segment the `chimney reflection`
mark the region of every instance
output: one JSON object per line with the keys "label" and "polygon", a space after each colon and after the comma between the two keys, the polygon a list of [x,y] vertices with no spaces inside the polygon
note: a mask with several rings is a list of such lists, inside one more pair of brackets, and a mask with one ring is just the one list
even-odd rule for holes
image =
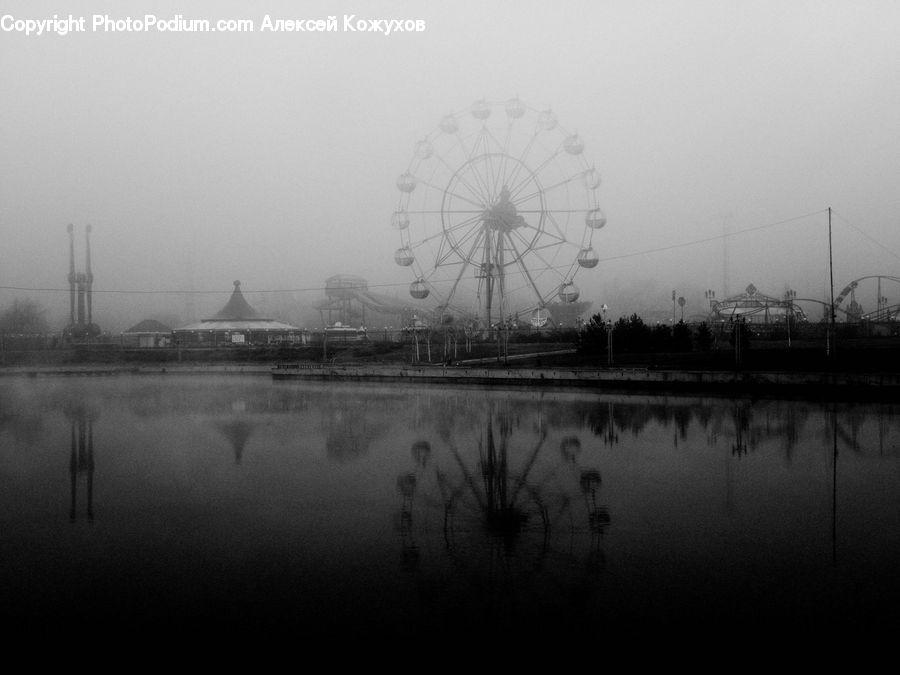
{"label": "chimney reflection", "polygon": [[82,407],[78,407],[69,410],[68,415],[70,422],[70,459],[69,463],[70,481],[70,521],[74,523],[77,519],[78,501],[78,487],[79,479],[83,477],[85,484],[86,514],[88,521],[92,523],[94,519],[93,504],[93,476],[94,472],[93,429],[94,414]]}

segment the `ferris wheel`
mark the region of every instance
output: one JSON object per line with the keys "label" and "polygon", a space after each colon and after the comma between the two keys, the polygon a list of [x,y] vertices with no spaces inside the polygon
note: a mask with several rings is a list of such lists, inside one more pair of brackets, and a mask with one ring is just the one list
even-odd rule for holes
{"label": "ferris wheel", "polygon": [[393,228],[399,232],[400,244],[393,257],[397,264],[414,272],[409,294],[416,300],[429,299],[440,318],[459,316],[489,327],[510,317],[530,312],[533,325],[543,325],[549,317],[547,306],[553,302],[575,302],[581,294],[574,280],[579,269],[596,267],[600,258],[592,245],[593,234],[607,223],[598,202],[599,172],[585,159],[583,138],[564,129],[551,109],[537,110],[514,98],[501,103],[478,100],[469,108],[443,117],[435,129],[415,143],[409,166],[395,181],[401,196],[392,217]]}

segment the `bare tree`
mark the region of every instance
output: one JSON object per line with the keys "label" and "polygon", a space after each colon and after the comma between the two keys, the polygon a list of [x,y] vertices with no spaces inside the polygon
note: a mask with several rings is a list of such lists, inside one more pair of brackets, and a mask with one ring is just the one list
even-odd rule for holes
{"label": "bare tree", "polygon": [[0,334],[40,334],[48,332],[48,323],[45,316],[45,310],[35,301],[28,299],[15,299],[13,304],[0,314]]}

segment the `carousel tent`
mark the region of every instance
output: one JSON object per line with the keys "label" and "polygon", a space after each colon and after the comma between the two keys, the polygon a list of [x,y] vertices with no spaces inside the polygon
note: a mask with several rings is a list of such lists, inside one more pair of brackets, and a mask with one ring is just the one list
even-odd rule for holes
{"label": "carousel tent", "polygon": [[235,281],[232,295],[224,307],[212,317],[174,330],[175,339],[179,344],[209,346],[284,343],[306,343],[306,333],[303,329],[268,318],[264,317],[247,302],[240,288],[241,281]]}

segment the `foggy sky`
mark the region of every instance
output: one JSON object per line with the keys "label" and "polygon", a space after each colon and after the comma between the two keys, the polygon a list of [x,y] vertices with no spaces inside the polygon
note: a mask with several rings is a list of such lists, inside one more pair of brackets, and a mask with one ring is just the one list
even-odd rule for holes
{"label": "foggy sky", "polygon": [[[68,270],[67,223],[75,224],[80,268],[84,225],[92,224],[95,322],[119,331],[146,317],[207,317],[224,304],[236,278],[252,304],[275,309],[282,302],[309,304],[321,297],[325,277],[340,273],[360,275],[384,292],[406,298],[411,275],[392,261],[399,240],[389,221],[398,199],[395,179],[408,166],[415,142],[436,128],[441,117],[483,98],[499,102],[517,96],[533,108],[550,108],[586,141],[585,154],[602,174],[601,203],[609,223],[593,240],[602,262],[577,276],[583,299],[610,304],[615,314],[670,305],[671,288],[687,297],[686,315],[703,311],[703,290],[734,294],[750,283],[773,295],[793,287],[801,297],[826,298],[828,284],[827,207],[833,207],[835,289],[866,274],[900,275],[898,220],[900,165],[900,4],[889,0],[488,1],[336,2],[32,2],[4,0],[0,12],[20,18],[49,18],[54,14],[254,19],[257,33],[96,33],[32,36],[0,32],[0,287],[65,289]],[[341,17],[422,19],[427,28],[421,33],[260,33],[258,27],[266,13],[277,19]],[[55,327],[66,321],[67,293],[0,289],[0,310],[19,297],[32,297],[47,307]],[[222,291],[196,295],[190,308],[184,294],[139,294],[134,291]],[[900,289],[886,288],[892,302],[900,301]]]}

